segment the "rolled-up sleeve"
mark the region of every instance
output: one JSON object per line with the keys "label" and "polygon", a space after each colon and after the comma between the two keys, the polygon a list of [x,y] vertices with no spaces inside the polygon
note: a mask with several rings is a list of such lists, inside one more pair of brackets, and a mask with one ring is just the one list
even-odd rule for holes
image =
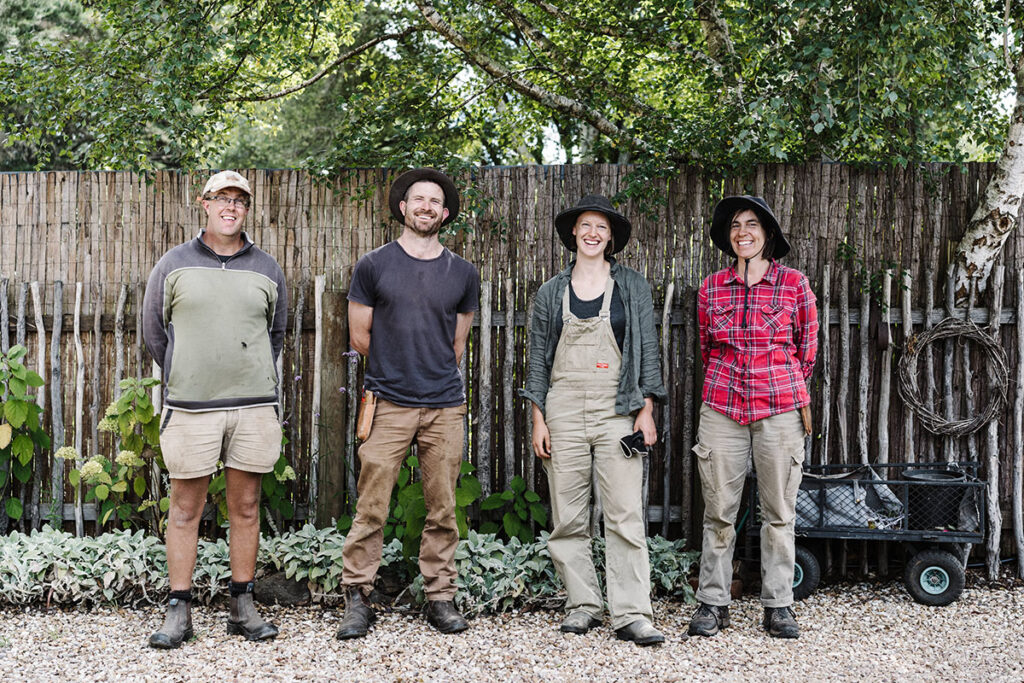
{"label": "rolled-up sleeve", "polygon": [[549,349],[549,337],[552,332],[552,326],[550,318],[550,302],[552,298],[547,291],[553,287],[553,281],[542,286],[535,297],[533,312],[530,322],[528,365],[525,388],[519,391],[521,396],[530,400],[538,406],[543,413],[545,411],[546,397],[550,384],[550,377],[553,359]]}
{"label": "rolled-up sleeve", "polygon": [[640,325],[641,348],[640,365],[638,376],[641,394],[645,397],[652,397],[659,401],[666,400],[667,394],[664,384],[661,370],[659,340],[654,318],[654,305],[650,283],[641,277],[641,282],[636,286],[638,293],[637,309]]}
{"label": "rolled-up sleeve", "polygon": [[797,318],[796,331],[796,354],[805,382],[809,379],[813,371],[818,348],[818,337],[819,327],[816,303],[816,298],[810,287],[808,280],[805,276],[801,278],[800,287],[796,302],[796,314]]}

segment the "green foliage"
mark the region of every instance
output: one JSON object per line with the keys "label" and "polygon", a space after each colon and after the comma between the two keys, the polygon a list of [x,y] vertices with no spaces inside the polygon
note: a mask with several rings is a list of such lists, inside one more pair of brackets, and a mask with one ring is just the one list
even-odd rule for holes
{"label": "green foliage", "polygon": [[500,525],[493,521],[485,521],[480,528],[481,533],[485,534],[503,531],[507,539],[517,538],[525,544],[534,538],[532,523],[536,523],[541,529],[547,525],[547,513],[537,493],[527,490],[526,481],[520,476],[515,476],[511,482],[508,490],[493,494],[482,502],[480,508],[484,512],[491,512],[500,516]]}
{"label": "green foliage", "polygon": [[[41,427],[39,418],[42,408],[36,404],[36,398],[28,393],[30,389],[43,386],[44,382],[38,374],[26,368],[21,361],[28,351],[24,346],[14,345],[6,354],[0,355],[0,394],[4,399],[0,404],[0,501],[15,481],[25,485],[32,477],[32,460],[36,449],[46,449],[50,447],[50,439]],[[24,511],[20,501],[12,495],[6,502],[2,514],[13,520],[20,519]]]}
{"label": "green foliage", "polygon": [[[76,538],[68,533],[47,527],[41,531],[0,537],[0,604],[32,604],[46,599],[55,604],[158,604],[164,600],[168,589],[165,548],[154,535],[126,530],[109,532],[97,537]],[[515,538],[506,543],[494,536],[470,531],[456,550],[458,605],[467,614],[503,612],[524,607],[557,607],[563,601],[563,589],[546,550],[546,534],[526,544]],[[335,528],[319,529],[307,524],[299,530],[261,539],[256,576],[281,570],[290,578],[308,581],[314,600],[335,602],[340,596],[344,538]],[[651,562],[652,590],[657,594],[693,602],[693,595],[688,580],[698,553],[682,550],[683,541],[669,541],[656,537],[648,539]],[[200,540],[192,588],[196,599],[207,602],[226,593],[230,576],[228,542],[221,538],[216,541]],[[405,565],[401,542],[394,539],[383,548],[382,568]],[[594,558],[599,567],[603,565],[604,543],[599,539],[594,542]],[[409,587],[415,598],[424,600],[421,576]]]}
{"label": "green foliage", "polygon": [[[904,164],[915,160],[991,158],[1001,150],[1008,115],[1001,101],[1014,83],[995,37],[1006,33],[1015,60],[1021,51],[1023,26],[1015,13],[1003,20],[1003,3],[962,0],[895,0],[885,3],[836,3],[829,0],[786,0],[769,4],[730,0],[709,4],[599,0],[582,5],[521,0],[431,3],[440,21],[431,23],[417,6],[368,0],[268,0],[239,4],[168,0],[94,0],[87,14],[66,15],[45,30],[37,19],[21,21],[35,39],[23,39],[0,59],[0,125],[14,140],[43,149],[35,163],[47,164],[56,139],[70,162],[90,167],[147,168],[222,163],[327,169],[447,163],[452,157],[477,164],[531,163],[554,157],[583,162],[634,162],[653,175],[684,162],[731,166],[758,161],[836,160]],[[29,0],[33,6],[65,4],[55,0]]]}
{"label": "green foliage", "polygon": [[[154,487],[147,477],[148,464],[153,460],[162,465],[159,442],[160,420],[148,392],[161,383],[157,378],[127,378],[120,382],[121,395],[106,408],[105,416],[98,426],[101,431],[113,433],[117,436],[121,448],[113,459],[98,454],[93,456],[80,466],[69,471],[69,481],[74,486],[85,485],[84,501],[98,504],[98,523],[101,527],[116,518],[123,528],[147,528],[156,533],[162,531],[169,506],[169,498],[161,492],[159,483]],[[73,460],[79,456],[71,449],[71,454],[58,456]]]}

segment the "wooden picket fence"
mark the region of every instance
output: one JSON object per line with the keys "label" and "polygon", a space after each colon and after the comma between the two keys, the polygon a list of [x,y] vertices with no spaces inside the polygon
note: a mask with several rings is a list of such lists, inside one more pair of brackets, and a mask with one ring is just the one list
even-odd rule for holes
{"label": "wooden picket fence", "polygon": [[[893,366],[909,333],[922,331],[947,315],[969,316],[999,339],[1014,371],[1022,367],[1021,286],[1024,240],[1013,234],[1000,260],[1009,275],[997,301],[990,287],[970,310],[936,303],[945,297],[948,259],[993,169],[990,165],[920,165],[903,169],[857,168],[836,164],[759,166],[743,178],[724,179],[691,167],[619,207],[634,220],[633,236],[620,260],[646,274],[653,287],[669,401],[660,408],[661,441],[649,460],[645,502],[651,531],[694,540],[699,534],[699,489],[690,453],[702,382],[694,315],[696,290],[702,278],[726,263],[705,235],[712,206],[724,194],[747,193],[764,196],[780,217],[794,248],[786,263],[807,273],[819,301],[823,347],[812,381],[817,430],[808,447],[812,462],[930,462],[950,458],[979,459],[992,485],[994,509],[1012,518],[1005,544],[1024,545],[1020,517],[1022,378],[1012,377],[1010,401],[989,435],[949,440],[923,430],[895,390]],[[74,444],[76,429],[84,453],[109,452],[113,445],[95,427],[122,376],[150,377],[155,370],[137,334],[145,278],[163,251],[194,236],[203,218],[194,200],[207,174],[160,172],[146,177],[122,172],[0,174],[0,311],[12,324],[0,327],[0,348],[19,341],[30,348],[28,365],[47,378],[45,422],[60,443]],[[255,189],[247,230],[284,268],[290,289],[290,322],[282,364],[282,390],[289,441],[285,452],[299,476],[293,487],[299,518],[314,517],[322,524],[352,508],[357,464],[353,422],[362,364],[347,350],[346,292],[355,260],[398,235],[385,201],[394,172],[372,169],[349,172],[326,183],[296,171],[244,171]],[[529,450],[529,408],[517,392],[524,382],[529,308],[538,286],[569,262],[551,224],[555,214],[589,192],[615,195],[626,188],[629,166],[553,166],[479,169],[458,179],[470,198],[469,209],[445,243],[479,267],[484,285],[464,368],[470,402],[466,450],[486,491],[501,491],[517,474],[546,496],[544,476]],[[952,344],[922,371],[924,394],[953,415],[973,413],[988,396],[979,372],[980,353]],[[73,498],[60,464],[40,453],[33,485],[12,492],[23,498],[33,524],[53,513],[74,520]],[[73,377],[83,383],[79,402]]]}

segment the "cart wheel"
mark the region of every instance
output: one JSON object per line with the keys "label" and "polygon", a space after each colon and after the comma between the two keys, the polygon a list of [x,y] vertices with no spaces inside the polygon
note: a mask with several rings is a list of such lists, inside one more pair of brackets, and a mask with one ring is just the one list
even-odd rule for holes
{"label": "cart wheel", "polygon": [[815,555],[805,547],[797,545],[795,549],[794,576],[793,585],[793,600],[803,600],[812,593],[820,582],[820,565]]}
{"label": "cart wheel", "polygon": [[948,605],[959,597],[965,585],[965,574],[961,562],[952,554],[944,550],[930,549],[918,553],[908,562],[905,573],[905,583],[914,600],[925,605],[938,606]]}

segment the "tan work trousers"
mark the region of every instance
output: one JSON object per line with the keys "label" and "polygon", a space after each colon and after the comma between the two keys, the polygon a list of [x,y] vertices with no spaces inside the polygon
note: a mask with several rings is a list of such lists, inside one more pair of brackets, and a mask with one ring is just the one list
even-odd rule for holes
{"label": "tan work trousers", "polygon": [[795,547],[794,528],[796,496],[802,476],[801,468],[804,458],[804,433],[799,411],[795,410],[742,425],[705,405],[701,407],[697,443],[692,449],[696,453],[705,506],[699,585],[696,597],[700,602],[716,606],[729,605],[735,537],[735,523],[747,471],[748,456],[752,454],[757,480],[762,519],[760,536],[761,558],[761,602],[766,607],[786,607],[792,604]]}
{"label": "tan work trousers", "polygon": [[614,630],[640,619],[652,620],[649,558],[643,517],[642,494],[643,461],[641,457],[625,458],[619,445],[620,438],[632,433],[633,417],[615,415],[615,394],[607,391],[589,392],[553,389],[547,395],[546,410],[551,439],[552,458],[543,461],[549,481],[554,529],[548,539],[549,552],[567,591],[566,612],[583,611],[598,619],[603,613],[603,601],[592,557],[589,508],[592,491],[592,472],[596,473],[604,516],[606,547],[606,578],[609,612]]}
{"label": "tan work trousers", "polygon": [[455,514],[455,493],[463,451],[465,405],[447,408],[425,408],[403,407],[384,400],[378,400],[370,437],[359,448],[360,469],[356,516],[344,544],[342,585],[359,586],[366,592],[371,588],[380,564],[383,540],[382,530],[388,516],[391,494],[402,464],[413,441],[418,442],[418,459],[422,476],[424,500],[427,512],[420,548],[419,566],[424,579],[424,589],[429,600],[452,600],[456,591],[454,557],[459,538]]}

